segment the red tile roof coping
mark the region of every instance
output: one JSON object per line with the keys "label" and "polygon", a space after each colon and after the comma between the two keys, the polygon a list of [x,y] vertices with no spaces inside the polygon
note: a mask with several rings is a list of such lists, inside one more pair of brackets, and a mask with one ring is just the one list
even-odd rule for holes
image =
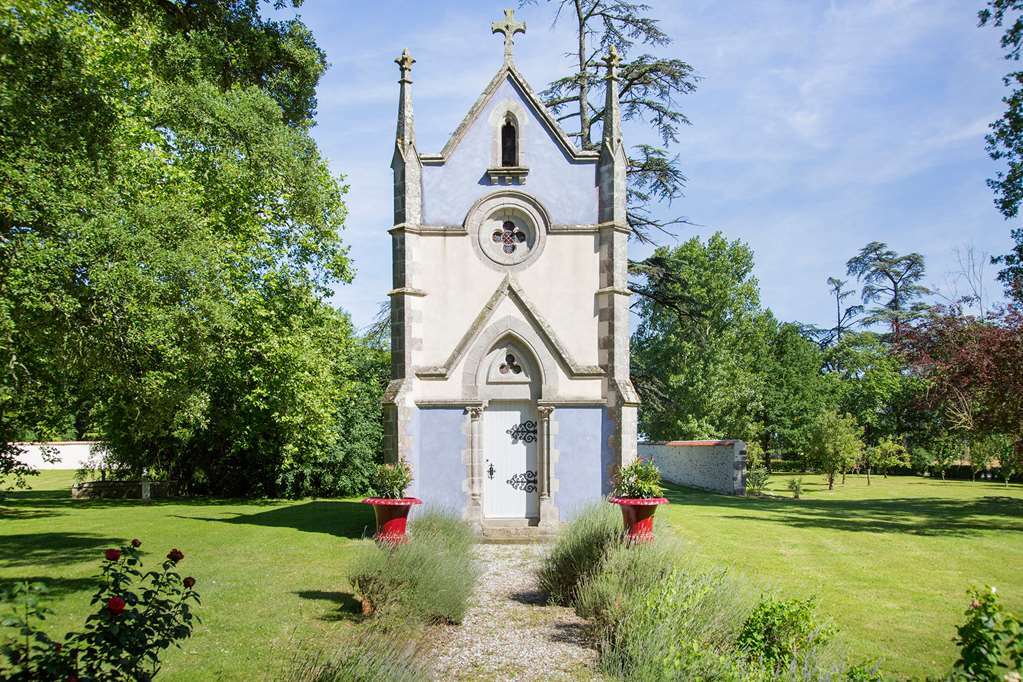
{"label": "red tile roof coping", "polygon": [[667,441],[655,441],[641,442],[640,445],[682,446],[726,446],[733,445],[739,441],[732,439],[725,440],[689,440]]}

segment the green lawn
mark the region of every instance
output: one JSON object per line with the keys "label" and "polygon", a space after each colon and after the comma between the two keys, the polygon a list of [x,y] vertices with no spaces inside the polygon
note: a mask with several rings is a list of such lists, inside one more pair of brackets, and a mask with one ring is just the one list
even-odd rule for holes
{"label": "green lawn", "polygon": [[[962,621],[968,586],[996,585],[1008,608],[1023,612],[1023,486],[983,482],[948,481],[914,477],[873,478],[869,488],[864,477],[850,476],[846,484],[829,493],[823,477],[806,475],[802,500],[737,498],[682,488],[670,488],[668,496],[672,503],[657,515],[686,539],[698,555],[724,565],[753,584],[776,590],[785,596],[819,595],[822,611],[839,625],[843,642],[855,659],[882,658],[885,671],[913,677],[947,672],[955,657],[955,626]],[[771,493],[791,498],[785,486],[790,474],[772,476]]]}
{"label": "green lawn", "polygon": [[[1010,608],[1023,612],[1023,486],[1004,487],[994,483],[943,482],[920,478],[875,478],[871,488],[858,476],[829,494],[820,476],[805,476],[803,500],[738,498],[679,488],[668,490],[672,504],[658,512],[659,524],[671,526],[689,541],[697,554],[731,568],[751,584],[792,596],[818,593],[822,611],[840,625],[843,640],[855,658],[882,658],[887,671],[916,676],[945,672],[955,656],[951,640],[967,602],[965,591],[970,585],[996,584]],[[186,552],[182,570],[198,579],[204,622],[182,650],[168,653],[162,680],[265,679],[288,662],[297,646],[331,646],[351,624],[343,611],[355,608],[344,574],[347,560],[372,526],[372,511],[352,500],[252,501],[190,500],[144,504],[133,501],[72,502],[68,494],[72,473],[57,471],[33,479],[34,490],[11,493],[0,504],[0,583],[20,579],[42,580],[54,590],[52,604],[58,614],[49,627],[56,636],[82,623],[103,549],[139,536],[154,566],[173,545]],[[790,496],[782,490],[789,475],[778,475],[772,481],[775,494]]]}
{"label": "green lawn", "polygon": [[49,628],[57,636],[80,625],[86,615],[103,549],[139,537],[147,566],[157,567],[170,547],[179,547],[186,555],[180,571],[195,578],[203,603],[198,612],[203,622],[182,649],[168,652],[161,680],[262,680],[290,659],[299,642],[313,646],[335,639],[339,629],[351,627],[338,606],[355,607],[344,576],[346,562],[373,523],[371,510],[355,501],[333,500],[273,501],[193,500],[143,504],[137,501],[72,501],[68,495],[73,472],[48,471],[33,479],[34,490],[9,493],[0,502],[0,583],[25,579],[43,581],[53,590],[52,605],[57,612]]}

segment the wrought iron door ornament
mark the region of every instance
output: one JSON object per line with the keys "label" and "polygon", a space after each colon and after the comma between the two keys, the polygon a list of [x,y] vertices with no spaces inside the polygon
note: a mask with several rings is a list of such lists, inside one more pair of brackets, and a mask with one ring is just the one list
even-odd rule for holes
{"label": "wrought iron door ornament", "polygon": [[521,490],[527,493],[537,492],[537,472],[527,470],[526,472],[514,475],[505,482],[517,490]]}
{"label": "wrought iron door ornament", "polygon": [[535,442],[537,438],[537,423],[533,420],[527,420],[506,431],[512,438],[512,443],[514,444],[520,441],[527,443]]}

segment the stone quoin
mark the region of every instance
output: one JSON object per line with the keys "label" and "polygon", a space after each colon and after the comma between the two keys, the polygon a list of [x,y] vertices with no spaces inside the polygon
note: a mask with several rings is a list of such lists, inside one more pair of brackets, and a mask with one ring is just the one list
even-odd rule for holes
{"label": "stone quoin", "polygon": [[513,38],[527,28],[509,10],[491,28],[504,37],[503,63],[439,154],[421,154],[416,145],[412,100],[412,57],[406,49],[396,61],[400,74],[397,129],[392,165],[394,179],[393,288],[390,292],[392,379],[385,396],[385,456],[389,462],[404,457],[416,477],[409,494],[421,498],[427,508],[447,508],[461,514],[480,531],[521,528],[524,534],[551,530],[585,504],[608,494],[612,470],[636,459],[638,397],[629,378],[629,293],[627,282],[626,156],[622,141],[615,51],[605,56],[606,111],[601,144],[598,149],[578,149],[552,117],[514,64]]}

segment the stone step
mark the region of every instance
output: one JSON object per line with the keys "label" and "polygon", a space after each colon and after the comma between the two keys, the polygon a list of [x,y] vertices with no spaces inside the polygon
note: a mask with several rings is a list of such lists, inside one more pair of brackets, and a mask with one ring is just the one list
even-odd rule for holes
{"label": "stone step", "polygon": [[546,526],[530,525],[522,520],[514,520],[502,521],[484,521],[480,529],[480,541],[484,543],[537,543],[552,542],[556,535],[558,529]]}

